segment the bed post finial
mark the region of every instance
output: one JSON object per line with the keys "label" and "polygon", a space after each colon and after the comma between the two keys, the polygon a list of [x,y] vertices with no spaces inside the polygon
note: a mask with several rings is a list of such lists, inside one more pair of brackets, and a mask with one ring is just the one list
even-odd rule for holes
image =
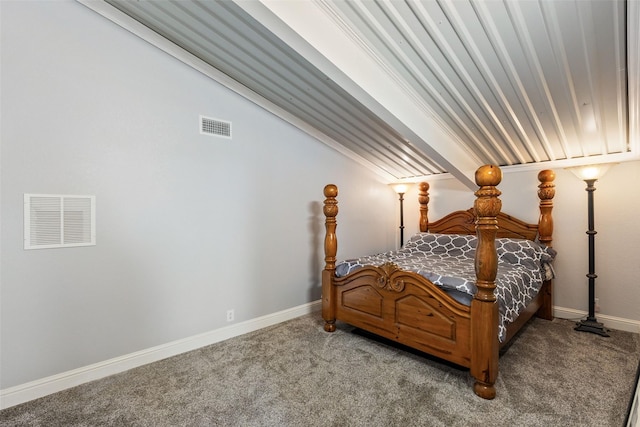
{"label": "bed post finial", "polygon": [[427,182],[421,182],[419,185],[419,194],[418,198],[420,214],[419,226],[420,232],[428,232],[429,223],[428,220],[428,211],[429,195],[428,191],[430,186]]}
{"label": "bed post finial", "polygon": [[336,185],[329,184],[324,187],[324,196],[326,197],[323,210],[325,217],[325,227],[326,231],[324,244],[325,258],[325,267],[322,273],[322,314],[325,321],[324,329],[328,332],[334,332],[336,328],[335,326],[336,314],[336,301],[335,288],[333,285],[335,274],[337,247],[336,226],[337,228],[336,218],[338,211],[337,201],[338,189]]}
{"label": "bed post finial", "polygon": [[498,307],[494,292],[498,261],[495,240],[498,229],[497,217],[501,209],[500,191],[495,187],[501,182],[502,173],[499,167],[492,165],[484,165],[477,170],[475,176],[476,183],[480,188],[475,192],[476,198],[474,205],[476,220],[476,231],[478,239],[475,258],[476,281],[477,291],[471,305],[472,316],[474,320],[472,324],[471,343],[474,357],[471,361],[471,374],[476,380],[473,391],[479,396],[486,399],[493,399],[495,395],[495,383],[498,372],[498,353],[499,349],[498,334]]}
{"label": "bed post finial", "polygon": [[552,247],[553,233],[553,227],[554,227],[552,214],[553,204],[553,199],[555,195],[555,186],[554,182],[555,178],[555,173],[551,170],[543,170],[538,175],[539,185],[538,196],[540,200],[539,208],[540,210],[540,215],[538,223],[538,238],[539,242],[549,247]]}

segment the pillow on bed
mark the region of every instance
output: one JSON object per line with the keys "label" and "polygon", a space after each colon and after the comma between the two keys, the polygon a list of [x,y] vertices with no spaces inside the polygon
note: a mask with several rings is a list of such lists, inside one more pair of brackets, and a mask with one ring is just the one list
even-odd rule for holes
{"label": "pillow on bed", "polygon": [[552,263],[556,255],[556,251],[539,243],[524,239],[502,238],[496,238],[496,246],[499,262],[502,262],[514,265],[521,265],[530,268],[543,268],[545,278],[548,279],[553,277]]}
{"label": "pillow on bed", "polygon": [[428,233],[421,232],[412,236],[402,249],[411,252],[422,252],[430,254],[446,254],[453,257],[474,257],[478,238],[474,235],[446,234]]}

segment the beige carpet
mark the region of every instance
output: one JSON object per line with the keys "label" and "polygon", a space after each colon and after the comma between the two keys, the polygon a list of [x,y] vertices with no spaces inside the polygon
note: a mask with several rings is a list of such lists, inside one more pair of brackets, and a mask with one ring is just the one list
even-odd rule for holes
{"label": "beige carpet", "polygon": [[39,399],[0,412],[0,426],[386,426],[623,426],[631,396],[640,354],[640,335],[612,330],[610,339],[573,331],[573,322],[558,320],[551,322],[535,319],[528,325],[501,357],[496,400],[487,401],[474,396],[469,372],[429,357],[362,336],[343,323],[333,335],[323,331],[321,318],[317,315],[307,316]]}

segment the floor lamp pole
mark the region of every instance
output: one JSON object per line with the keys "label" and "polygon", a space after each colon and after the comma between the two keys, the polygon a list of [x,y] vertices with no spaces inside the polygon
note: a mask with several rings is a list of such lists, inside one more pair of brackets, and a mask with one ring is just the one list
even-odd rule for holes
{"label": "floor lamp pole", "polygon": [[403,211],[403,207],[404,193],[399,193],[400,211],[400,248],[402,248],[403,244],[403,232],[404,228]]}
{"label": "floor lamp pole", "polygon": [[389,184],[398,195],[399,196],[400,208],[400,248],[402,248],[404,241],[403,237],[404,231],[404,220],[403,207],[404,195],[413,184],[411,183],[393,183]]}
{"label": "floor lamp pole", "polygon": [[595,183],[596,179],[585,179],[587,186],[586,190],[588,194],[588,229],[587,233],[589,242],[588,248],[589,252],[589,271],[587,275],[588,279],[589,295],[589,311],[587,319],[579,321],[574,330],[594,333],[603,336],[608,337],[609,335],[604,327],[602,323],[598,322],[595,316],[595,280],[597,276],[595,273],[595,234],[597,233],[594,228],[594,199]]}

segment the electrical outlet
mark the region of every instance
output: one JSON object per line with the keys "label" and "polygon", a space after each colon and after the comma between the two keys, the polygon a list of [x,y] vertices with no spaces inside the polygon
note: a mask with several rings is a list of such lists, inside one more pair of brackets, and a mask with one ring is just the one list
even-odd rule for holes
{"label": "electrical outlet", "polygon": [[594,303],[594,311],[596,312],[600,312],[599,299],[597,298],[595,298]]}
{"label": "electrical outlet", "polygon": [[227,309],[226,316],[227,322],[232,322],[234,319],[234,309],[229,309],[228,311]]}

